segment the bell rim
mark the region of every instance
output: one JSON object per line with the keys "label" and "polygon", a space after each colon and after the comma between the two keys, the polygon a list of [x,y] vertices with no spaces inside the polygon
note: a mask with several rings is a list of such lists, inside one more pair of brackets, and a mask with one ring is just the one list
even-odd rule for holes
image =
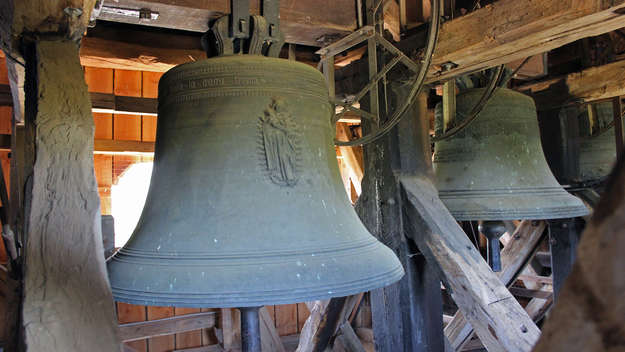
{"label": "bell rim", "polygon": [[[307,287],[294,289],[290,288],[270,291],[271,295],[259,295],[260,291],[250,291],[244,295],[237,294],[237,299],[233,299],[232,292],[213,294],[180,294],[175,297],[150,293],[149,298],[138,294],[130,294],[134,292],[145,292],[145,291],[122,289],[111,286],[113,297],[116,302],[150,306],[199,308],[230,308],[285,304],[289,304],[347,296],[387,286],[400,280],[405,274],[402,264],[398,265],[391,270],[380,273],[372,280],[370,276],[351,281],[340,286],[334,285],[329,291],[327,283],[317,288]],[[355,284],[363,281],[367,284]]]}

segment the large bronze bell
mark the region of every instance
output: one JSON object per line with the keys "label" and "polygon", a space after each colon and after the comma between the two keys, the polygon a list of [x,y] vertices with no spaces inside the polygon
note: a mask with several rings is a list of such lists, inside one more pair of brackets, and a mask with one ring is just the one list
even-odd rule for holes
{"label": "large bronze bell", "polygon": [[108,263],[112,291],[116,300],[135,304],[190,307],[248,307],[269,304],[281,304],[348,295],[384,286],[399,280],[403,274],[403,268],[394,253],[370,235],[355,213],[342,186],[333,145],[334,130],[331,124],[332,108],[323,76],[313,68],[293,61],[250,55],[236,55],[219,57],[177,66],[165,74],[159,84],[159,113],[154,165],[150,188],[142,215],[130,240]]}
{"label": "large bronze bell", "polygon": [[594,109],[596,115],[594,128],[590,126],[590,122],[588,110],[585,106],[579,116],[580,138],[580,152],[579,159],[580,181],[584,183],[596,183],[605,179],[609,174],[617,158],[614,127],[610,126],[613,119],[613,108],[611,102],[602,102],[595,104]]}
{"label": "large bronze bell", "polygon": [[[473,122],[456,135],[436,143],[433,164],[440,197],[456,220],[552,219],[585,215],[589,212],[580,200],[566,192],[558,183],[548,167],[541,146],[535,104],[530,97],[506,88],[499,88]],[[460,116],[466,116],[483,94],[484,89],[469,89],[457,95],[456,106]],[[437,131],[441,129],[442,119],[437,118]]]}

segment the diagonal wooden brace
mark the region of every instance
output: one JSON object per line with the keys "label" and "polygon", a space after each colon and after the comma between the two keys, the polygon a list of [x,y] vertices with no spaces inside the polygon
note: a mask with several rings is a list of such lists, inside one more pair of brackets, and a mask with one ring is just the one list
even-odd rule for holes
{"label": "diagonal wooden brace", "polygon": [[400,175],[402,190],[403,202],[408,221],[416,224],[425,223],[431,231],[411,236],[427,260],[436,264],[441,278],[452,297],[485,346],[490,351],[530,351],[540,336],[539,329],[497,276],[493,273],[439,198],[435,187],[429,179],[422,177]]}

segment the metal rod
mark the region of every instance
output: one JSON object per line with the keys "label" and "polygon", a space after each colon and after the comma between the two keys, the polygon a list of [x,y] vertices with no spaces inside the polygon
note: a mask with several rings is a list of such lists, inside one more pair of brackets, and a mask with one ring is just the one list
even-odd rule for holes
{"label": "metal rod", "polygon": [[241,313],[241,340],[242,352],[261,352],[260,330],[259,317],[259,311],[260,307],[241,307],[239,309]]}

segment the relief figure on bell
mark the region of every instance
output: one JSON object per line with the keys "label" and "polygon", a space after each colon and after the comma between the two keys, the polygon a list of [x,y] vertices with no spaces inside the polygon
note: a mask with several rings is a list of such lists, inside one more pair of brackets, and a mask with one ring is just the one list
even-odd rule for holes
{"label": "relief figure on bell", "polygon": [[285,102],[280,98],[272,98],[272,101],[264,111],[264,115],[260,118],[261,122],[262,143],[264,150],[266,166],[271,180],[278,185],[287,186],[293,186],[297,181],[297,161],[298,153],[296,133],[296,125],[290,113],[287,111]]}

